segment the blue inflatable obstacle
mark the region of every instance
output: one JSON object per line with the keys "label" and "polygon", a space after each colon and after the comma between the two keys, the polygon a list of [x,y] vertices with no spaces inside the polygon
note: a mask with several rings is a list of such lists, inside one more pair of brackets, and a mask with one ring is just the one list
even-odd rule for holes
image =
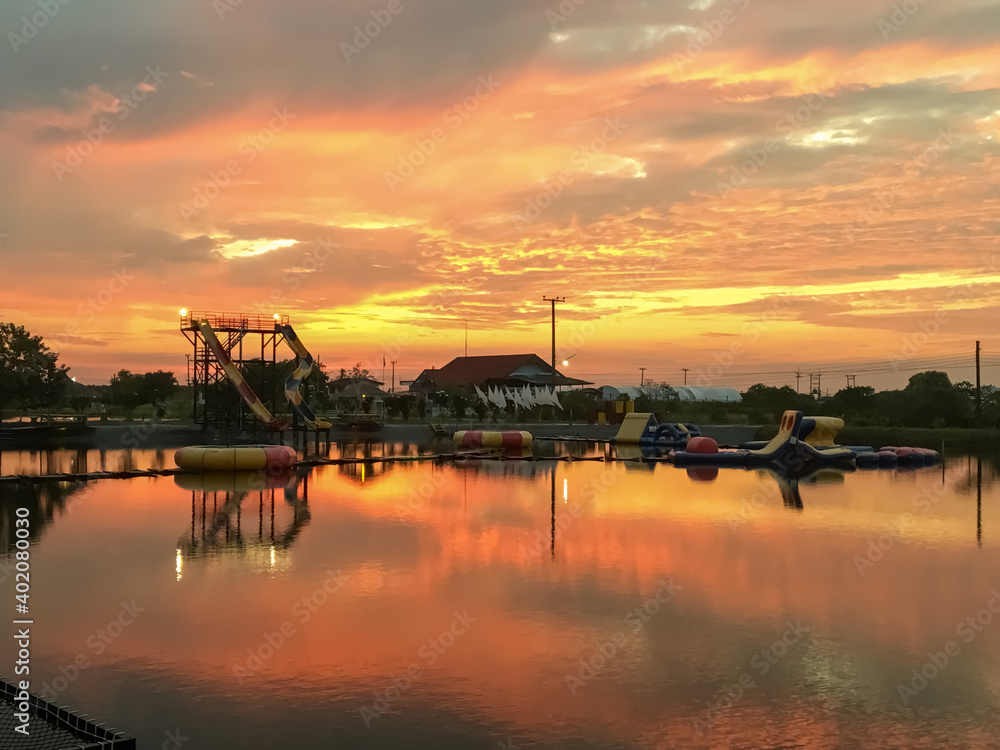
{"label": "blue inflatable obstacle", "polygon": [[655,416],[651,413],[628,413],[625,417],[618,432],[613,441],[615,444],[636,445],[652,448],[684,448],[690,439],[701,436],[700,430],[696,425],[690,424],[672,423],[658,424]]}
{"label": "blue inflatable obstacle", "polygon": [[[801,411],[789,410],[783,414],[777,435],[761,448],[719,452],[715,442],[704,438],[689,442],[687,450],[677,451],[672,455],[676,466],[705,465],[738,465],[750,467],[768,466],[790,473],[800,473],[822,465],[851,464],[856,452],[842,446],[814,444],[801,439],[803,418]],[[818,436],[815,420],[824,418],[810,418],[815,421],[808,426],[809,432]]]}

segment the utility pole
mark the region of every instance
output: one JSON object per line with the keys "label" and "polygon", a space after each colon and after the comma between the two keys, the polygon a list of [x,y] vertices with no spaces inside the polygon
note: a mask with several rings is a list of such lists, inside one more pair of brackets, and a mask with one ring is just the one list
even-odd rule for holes
{"label": "utility pole", "polygon": [[551,325],[552,329],[551,346],[552,385],[554,392],[556,388],[556,358],[555,354],[556,348],[556,327],[555,320],[556,304],[566,302],[565,297],[552,297],[554,298],[543,297],[543,301],[551,302]]}
{"label": "utility pole", "polygon": [[468,357],[468,320],[466,317],[465,322],[465,356]]}
{"label": "utility pole", "polygon": [[394,370],[397,360],[391,360],[392,370],[392,380],[390,392],[393,393],[395,392],[395,383]]}
{"label": "utility pole", "polygon": [[644,387],[644,371],[648,368],[646,367],[639,367],[640,373],[641,371],[640,387]]}
{"label": "utility pole", "polygon": [[981,348],[981,342],[977,340],[976,345],[975,357],[976,363],[976,426],[980,428],[982,424],[981,417],[982,412],[981,409],[981,362],[980,358]]}
{"label": "utility pole", "polygon": [[847,384],[847,388],[852,388],[856,387],[856,375],[846,375]]}
{"label": "utility pole", "polygon": [[800,393],[800,381],[802,376],[800,368],[797,368],[795,373],[796,381],[796,393]]}
{"label": "utility pole", "polygon": [[822,398],[821,381],[821,373],[810,373],[809,376],[810,381],[809,386],[809,394],[818,398]]}
{"label": "utility pole", "polygon": [[687,382],[687,374],[690,368],[682,368],[683,374],[683,384],[686,388]]}

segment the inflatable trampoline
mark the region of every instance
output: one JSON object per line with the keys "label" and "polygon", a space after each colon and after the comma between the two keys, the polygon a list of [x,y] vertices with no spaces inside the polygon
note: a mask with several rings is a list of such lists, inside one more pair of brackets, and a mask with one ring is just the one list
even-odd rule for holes
{"label": "inflatable trampoline", "polygon": [[292,448],[282,445],[248,445],[244,446],[191,446],[178,449],[174,456],[176,465],[183,470],[195,472],[220,471],[249,471],[267,469],[277,472],[289,468],[296,460],[296,453]]}
{"label": "inflatable trampoline", "polygon": [[531,433],[524,431],[497,431],[466,430],[456,432],[453,437],[454,444],[459,447],[475,449],[480,448],[497,448],[514,451],[519,451],[531,448],[533,440]]}

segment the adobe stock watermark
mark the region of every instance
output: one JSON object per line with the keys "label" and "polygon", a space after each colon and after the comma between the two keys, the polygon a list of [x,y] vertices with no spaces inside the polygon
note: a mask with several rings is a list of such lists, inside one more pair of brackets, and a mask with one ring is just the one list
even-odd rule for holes
{"label": "adobe stock watermark", "polygon": [[447,481],[442,472],[433,472],[430,477],[426,477],[418,486],[411,487],[405,501],[405,505],[398,501],[395,507],[398,521],[404,522],[415,513],[422,511],[426,506],[428,500],[432,497],[445,485]]}
{"label": "adobe stock watermark", "polygon": [[553,540],[549,534],[555,533],[555,541],[560,541],[565,533],[584,512],[583,508],[575,501],[568,505],[568,512],[564,514],[556,514],[554,522],[554,531],[550,529],[548,535],[536,529],[530,545],[518,544],[523,559],[527,562],[533,562],[541,559],[543,552],[549,548]]}
{"label": "adobe stock watermark", "polygon": [[[77,143],[67,147],[63,161],[56,160],[52,161],[52,168],[58,182],[62,183],[66,175],[71,173],[85,161],[117,128],[117,123],[107,116],[101,116],[93,128],[85,128],[82,132],[83,138]],[[160,65],[146,67],[147,75],[126,94],[119,99],[119,106],[116,112],[119,122],[126,120],[135,109],[146,100],[149,94],[156,92],[159,86],[170,74],[160,69]]]}
{"label": "adobe stock watermark", "polygon": [[725,375],[748,350],[748,346],[757,342],[762,334],[774,325],[792,306],[792,297],[774,297],[771,301],[771,309],[762,313],[753,320],[743,324],[737,339],[729,347],[712,353],[715,363],[704,369],[698,367],[695,371],[695,381],[698,387],[707,387],[712,385]]}
{"label": "adobe stock watermark", "polygon": [[447,108],[442,115],[443,122],[450,126],[450,132],[442,127],[434,128],[427,138],[417,138],[414,142],[415,148],[407,154],[399,157],[398,165],[395,171],[385,171],[384,175],[387,185],[391,192],[395,192],[396,188],[408,179],[436,153],[439,147],[449,138],[450,134],[460,129],[485,101],[491,97],[501,85],[491,75],[479,76],[477,80],[477,86],[471,94]]}
{"label": "adobe stock watermark", "polygon": [[[748,158],[733,168],[729,181],[719,181],[717,187],[720,198],[726,198],[729,193],[748,184],[749,180],[760,172],[769,161],[771,156],[780,151],[786,142],[784,138],[770,136],[761,145],[747,149]],[[792,112],[779,119],[774,128],[777,133],[786,136],[790,135],[805,126],[812,118],[831,98],[818,93],[814,93],[805,96],[802,103]]]}
{"label": "adobe stock watermark", "polygon": [[198,216],[224,189],[230,185],[235,177],[241,174],[245,166],[253,162],[261,152],[274,141],[275,137],[286,129],[297,116],[288,112],[286,106],[280,110],[276,108],[272,110],[273,115],[268,125],[242,141],[237,150],[238,155],[243,159],[230,159],[221,170],[210,172],[208,181],[195,188],[190,202],[182,202],[177,205],[182,218],[186,221]]}
{"label": "adobe stock watermark", "polygon": [[247,648],[247,657],[237,664],[233,665],[232,670],[240,685],[244,684],[246,679],[261,671],[265,663],[269,660],[298,632],[296,624],[300,627],[305,625],[319,609],[326,605],[330,600],[344,585],[344,577],[340,570],[334,571],[327,570],[325,579],[307,596],[303,596],[291,609],[291,617],[283,621],[274,632],[266,632],[262,634],[262,641],[255,647]]}
{"label": "adobe stock watermark", "polygon": [[160,750],[180,750],[191,738],[182,735],[180,728],[172,731],[168,730],[164,733],[164,739],[160,746]]}
{"label": "adobe stock watermark", "polygon": [[739,527],[749,523],[760,515],[760,509],[773,501],[781,498],[781,487],[775,482],[767,479],[766,483],[761,483],[753,493],[743,498],[740,505],[740,510],[738,516],[730,516],[727,520],[732,531],[736,533]]}
{"label": "adobe stock watermark", "polygon": [[[281,280],[284,287],[292,291],[298,291],[310,276],[325,268],[333,253],[339,245],[328,238],[321,238],[316,241],[318,247],[307,252],[300,262],[293,268],[285,269],[282,273]],[[274,287],[267,296],[252,303],[249,307],[252,312],[267,315],[273,314],[275,309],[290,304],[293,300],[287,297],[282,287]]]}
{"label": "adobe stock watermark", "polygon": [[39,0],[36,4],[39,9],[30,16],[22,17],[21,33],[9,32],[7,36],[16,55],[20,50],[39,34],[40,30],[46,27],[60,12],[62,8],[70,4],[71,0]]}
{"label": "adobe stock watermark", "polygon": [[[673,62],[678,71],[693,63],[697,58],[722,37],[728,27],[735,23],[738,17],[736,12],[729,8],[723,8],[715,18],[702,23],[703,28],[697,30],[689,36],[689,42],[683,51],[674,53]],[[752,0],[729,0],[737,8],[740,13],[745,12],[750,6]]]}
{"label": "adobe stock watermark", "polygon": [[358,56],[364,50],[391,24],[395,17],[401,14],[405,8],[400,0],[390,0],[384,8],[370,11],[372,19],[361,25],[355,25],[354,30],[353,44],[341,41],[340,48],[342,53],[349,64],[352,62],[352,58]]}
{"label": "adobe stock watermark", "polygon": [[234,12],[243,4],[244,0],[213,0],[212,6],[216,13],[218,20],[222,21],[225,20],[225,16]]}
{"label": "adobe stock watermark", "polygon": [[76,318],[67,323],[62,334],[58,334],[54,337],[55,341],[64,346],[69,343],[70,337],[81,331],[81,327],[93,322],[101,312],[111,305],[114,299],[123,292],[136,277],[128,273],[127,268],[123,267],[112,271],[110,279],[100,290],[80,303],[76,309]]}
{"label": "adobe stock watermark", "polygon": [[[95,656],[101,656],[145,610],[134,599],[129,602],[121,602],[121,608],[116,617],[109,621],[104,627],[100,628],[87,638],[85,642],[86,647],[92,651]],[[91,666],[93,662],[86,652],[82,651],[68,664],[58,666],[59,675],[50,682],[44,682],[41,687],[41,693],[49,700],[55,700],[74,682],[79,678],[80,674]]]}
{"label": "adobe stock watermark", "polygon": [[711,728],[721,715],[744,699],[750,691],[757,688],[755,673],[759,677],[765,677],[776,664],[790,652],[791,648],[800,642],[803,636],[811,631],[801,625],[801,619],[794,622],[786,620],[786,628],[778,639],[758,652],[750,661],[750,669],[745,670],[737,680],[716,692],[716,699],[706,702],[706,708],[692,723],[695,729],[702,735]]}
{"label": "adobe stock watermark", "polygon": [[877,22],[877,27],[881,33],[884,41],[888,41],[893,34],[899,32],[920,9],[926,4],[928,0],[903,0],[903,2],[894,4],[891,13]]}
{"label": "adobe stock watermark", "polygon": [[932,144],[923,150],[919,156],[903,164],[904,179],[897,180],[884,189],[876,190],[874,196],[860,212],[855,223],[844,228],[843,232],[849,242],[853,244],[857,235],[876,225],[897,207],[901,199],[905,197],[907,181],[916,178],[927,169],[954,145],[955,136],[950,125],[947,129],[939,129],[938,136]]}
{"label": "adobe stock watermark", "polygon": [[[928,651],[927,661],[919,667],[911,670],[911,677],[908,683],[897,683],[897,693],[904,706],[909,706],[911,700],[927,687],[952,661],[962,653],[962,648],[956,640],[949,640],[943,646],[941,651]],[[990,591],[991,597],[986,604],[973,615],[967,617],[960,621],[955,629],[956,635],[967,645],[972,643],[980,633],[994,621],[994,615],[1000,615],[1000,592],[995,588]]]}
{"label": "adobe stock watermark", "polygon": [[559,30],[559,24],[564,23],[568,18],[574,14],[579,7],[585,4],[588,0],[561,0],[560,2],[546,10],[545,16],[549,23],[551,29],[554,33]]}
{"label": "adobe stock watermark", "polygon": [[388,712],[392,704],[408,693],[423,674],[424,669],[432,667],[444,656],[478,619],[469,615],[468,610],[462,612],[454,611],[451,623],[435,637],[430,639],[419,648],[418,655],[421,660],[410,663],[402,676],[392,676],[388,687],[381,691],[374,691],[375,699],[371,704],[363,705],[359,710],[366,727],[371,728],[373,722]]}
{"label": "adobe stock watermark", "polygon": [[[913,513],[908,512],[901,515],[894,524],[889,524],[885,526],[886,533],[874,538],[870,538],[864,555],[854,555],[852,560],[860,576],[864,577],[868,569],[872,567],[884,557],[916,522],[916,518]],[[947,488],[935,482],[914,495],[911,499],[911,504],[923,515],[928,514],[937,503],[947,494]]]}
{"label": "adobe stock watermark", "polygon": [[608,639],[593,646],[591,652],[579,660],[579,668],[576,674],[565,674],[564,680],[571,695],[575,695],[582,688],[594,679],[617,656],[635,640],[643,629],[665,606],[673,601],[682,587],[674,582],[672,577],[659,579],[660,586],[648,599],[628,612],[623,619],[623,628],[617,631]]}
{"label": "adobe stock watermark", "polygon": [[[907,335],[899,349],[887,353],[887,359],[893,370],[898,372],[901,367],[918,354],[921,349],[933,340],[952,319],[952,314],[944,308],[957,302],[964,302],[985,294],[985,282],[972,281],[966,284],[949,288],[943,304],[931,315],[917,323],[920,330]],[[995,275],[1000,269],[1000,263],[996,255],[983,259],[983,264],[976,272],[976,276]]]}
{"label": "adobe stock watermark", "polygon": [[570,168],[561,169],[553,179],[541,181],[542,189],[537,195],[527,198],[523,209],[511,217],[512,224],[519,230],[523,230],[541,215],[570,186],[576,181],[580,172],[585,171],[594,160],[604,154],[610,145],[627,131],[628,126],[621,122],[620,116],[606,118],[600,137],[595,138],[588,144],[576,150],[569,159]]}
{"label": "adobe stock watermark", "polygon": [[565,331],[565,323],[560,326],[560,342],[557,348],[557,363],[565,361],[576,354],[606,326],[607,320],[603,315],[595,320],[587,319],[580,321],[571,319],[569,331]]}

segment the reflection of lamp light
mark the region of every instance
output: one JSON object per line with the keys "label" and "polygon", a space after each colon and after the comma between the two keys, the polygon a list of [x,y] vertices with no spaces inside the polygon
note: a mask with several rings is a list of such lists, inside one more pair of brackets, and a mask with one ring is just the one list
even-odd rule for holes
{"label": "reflection of lamp light", "polygon": [[274,567],[275,563],[275,550],[273,545],[271,545],[270,548],[270,564],[272,568]]}
{"label": "reflection of lamp light", "polygon": [[568,502],[568,479],[564,478],[564,485],[563,492],[564,504]]}
{"label": "reflection of lamp light", "polygon": [[181,318],[182,317],[186,317],[188,312],[186,308],[181,308],[179,312]]}
{"label": "reflection of lamp light", "polygon": [[176,554],[176,575],[178,582],[182,577],[182,565],[183,561],[181,549],[177,547]]}

